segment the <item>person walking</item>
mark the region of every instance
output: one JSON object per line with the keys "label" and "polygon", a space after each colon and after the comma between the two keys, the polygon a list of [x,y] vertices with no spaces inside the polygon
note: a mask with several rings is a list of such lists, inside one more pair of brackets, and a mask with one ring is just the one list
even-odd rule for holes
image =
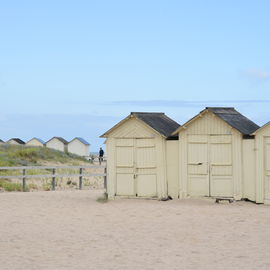
{"label": "person walking", "polygon": [[100,166],[103,160],[104,152],[102,148],[100,146],[99,155],[99,162]]}

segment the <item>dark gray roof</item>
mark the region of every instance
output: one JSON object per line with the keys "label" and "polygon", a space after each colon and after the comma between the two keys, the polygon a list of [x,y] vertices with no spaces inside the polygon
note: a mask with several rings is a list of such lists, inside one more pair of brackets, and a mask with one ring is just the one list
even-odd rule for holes
{"label": "dark gray roof", "polygon": [[206,107],[206,109],[212,112],[226,122],[231,126],[239,131],[243,134],[245,135],[249,135],[256,131],[259,127],[259,126],[241,114],[233,108],[231,107]]}
{"label": "dark gray roof", "polygon": [[131,112],[131,115],[133,115],[144,122],[155,130],[161,134],[166,137],[169,137],[173,131],[175,131],[180,125],[176,122],[167,116],[163,113],[149,112]]}
{"label": "dark gray roof", "polygon": [[47,143],[53,139],[56,138],[57,139],[66,145],[69,143],[64,139],[65,138],[55,136],[55,137],[52,138],[45,143]]}
{"label": "dark gray roof", "polygon": [[80,141],[81,142],[86,145],[90,145],[87,141],[80,137],[75,137],[72,141],[76,139]]}
{"label": "dark gray roof", "polygon": [[18,138],[12,138],[8,141],[14,140],[12,141],[15,141],[19,144],[24,144],[26,143],[22,140]]}

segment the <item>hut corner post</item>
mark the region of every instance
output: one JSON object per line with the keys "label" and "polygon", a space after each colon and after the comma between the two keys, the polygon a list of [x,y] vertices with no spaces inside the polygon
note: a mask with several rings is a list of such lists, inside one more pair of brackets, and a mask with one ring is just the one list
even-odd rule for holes
{"label": "hut corner post", "polygon": [[104,170],[104,186],[105,192],[107,195],[107,167],[105,167]]}

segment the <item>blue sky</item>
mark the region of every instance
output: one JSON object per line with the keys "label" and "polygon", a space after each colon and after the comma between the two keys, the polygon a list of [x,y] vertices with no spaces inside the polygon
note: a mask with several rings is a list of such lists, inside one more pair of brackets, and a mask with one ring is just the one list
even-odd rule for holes
{"label": "blue sky", "polygon": [[0,139],[6,140],[12,137],[18,137],[27,140],[35,136],[45,140],[53,136],[61,136],[69,140],[76,136],[83,137],[91,143],[91,150],[96,151],[103,142],[99,136],[132,111],[162,111],[181,124],[196,114],[206,106],[233,106],[245,115],[260,125],[270,120],[270,19],[269,14],[270,2],[266,0],[250,1],[223,1],[125,0],[70,1],[66,0],[20,1],[0,1],[0,95],[1,99],[0,114]]}

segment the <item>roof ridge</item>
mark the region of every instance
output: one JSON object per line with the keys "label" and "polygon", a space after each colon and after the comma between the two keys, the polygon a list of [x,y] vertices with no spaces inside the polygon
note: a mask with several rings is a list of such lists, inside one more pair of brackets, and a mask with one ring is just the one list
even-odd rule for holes
{"label": "roof ridge", "polygon": [[81,142],[86,145],[90,145],[90,143],[83,138],[81,137],[75,137],[68,143],[70,143],[76,139],[80,141]]}
{"label": "roof ridge", "polygon": [[171,135],[172,132],[177,129],[180,125],[175,121],[162,112],[131,112],[129,116],[128,116],[110,129],[102,135],[99,137],[108,137],[108,134],[118,127],[122,124],[129,120],[131,116],[138,119],[138,120],[142,121],[151,128],[157,132],[162,136],[166,138]]}
{"label": "roof ridge", "polygon": [[132,116],[134,114],[158,114],[165,115],[165,113],[161,112],[131,112]]}
{"label": "roof ridge", "polygon": [[68,141],[66,140],[62,137],[58,136],[55,136],[53,137],[46,142],[46,144],[50,141],[55,138],[57,139],[66,145],[68,144]]}
{"label": "roof ridge", "polygon": [[218,107],[215,106],[213,107],[206,107],[204,108],[209,109],[213,108],[214,110],[214,108],[219,109],[234,109],[235,111],[235,108],[233,107],[220,107],[216,106]]}

